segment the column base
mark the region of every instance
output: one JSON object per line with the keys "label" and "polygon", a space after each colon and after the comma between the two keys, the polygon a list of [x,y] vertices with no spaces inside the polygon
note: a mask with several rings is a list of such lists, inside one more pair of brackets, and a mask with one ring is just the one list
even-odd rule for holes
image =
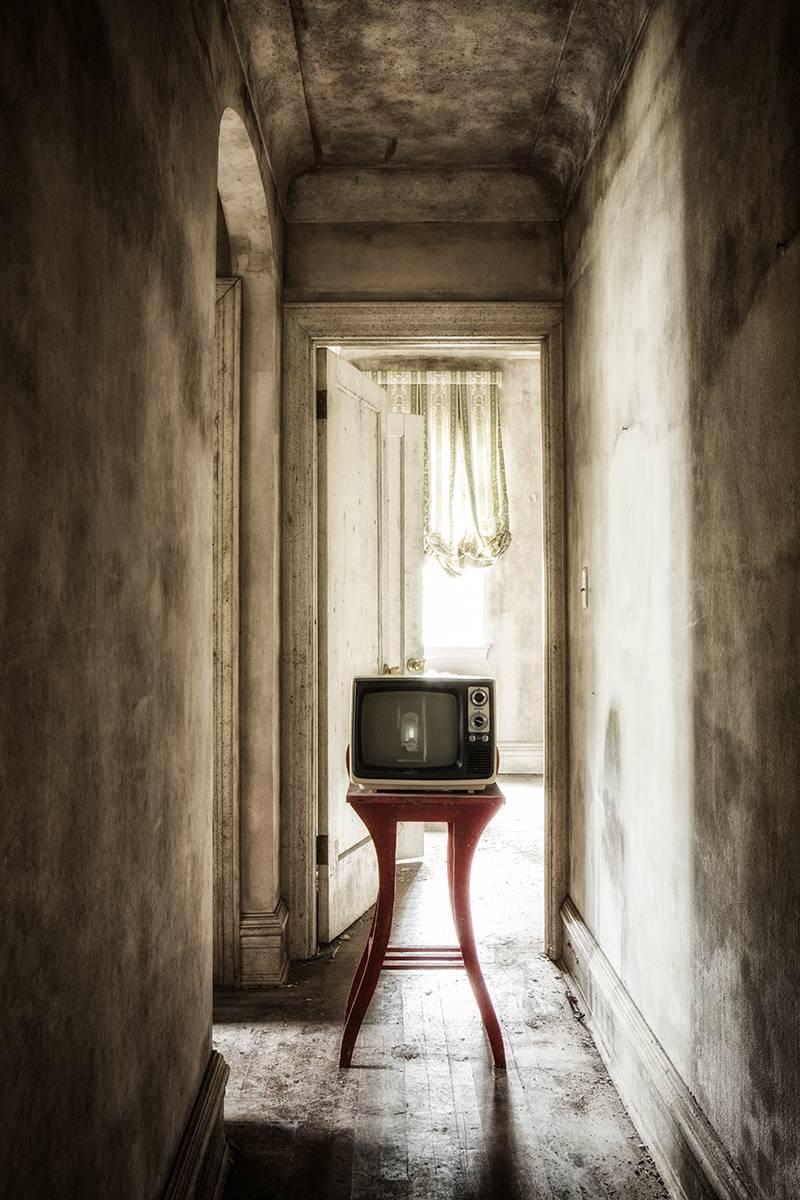
{"label": "column base", "polygon": [[288,972],[289,961],[287,935],[288,907],[282,898],[274,912],[242,913],[240,920],[240,986],[244,988],[269,986],[285,983]]}

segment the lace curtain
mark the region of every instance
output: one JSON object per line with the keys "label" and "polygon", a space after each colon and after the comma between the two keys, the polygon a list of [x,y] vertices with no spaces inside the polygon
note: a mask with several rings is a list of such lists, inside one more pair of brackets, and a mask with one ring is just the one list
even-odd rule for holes
{"label": "lace curtain", "polygon": [[388,392],[391,410],[425,415],[425,467],[424,488],[426,553],[436,557],[448,574],[459,575],[466,566],[490,566],[504,553],[511,541],[500,413],[501,371],[471,370],[425,370],[393,369],[369,373]]}

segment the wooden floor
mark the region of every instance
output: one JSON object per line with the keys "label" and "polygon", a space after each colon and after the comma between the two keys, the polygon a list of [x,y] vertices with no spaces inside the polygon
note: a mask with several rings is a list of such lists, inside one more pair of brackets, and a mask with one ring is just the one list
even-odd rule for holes
{"label": "wooden floor", "polygon": [[[469,985],[460,972],[384,973],[359,1038],[350,1071],[337,1070],[341,1020],[349,983],[369,926],[366,917],[312,963],[297,967],[289,987],[256,993],[221,992],[216,998],[214,1041],[231,1066],[225,1112],[233,1158],[225,1200],[385,1200],[522,1200],[663,1200],[667,1194],[609,1079],[562,975],[542,954],[542,793],[538,782],[501,781],[510,803],[485,834],[474,860],[472,902],[481,959],[504,1032],[509,1062],[507,1073],[494,1072]],[[429,833],[422,866],[401,866],[394,941],[452,943],[454,938],[445,889],[444,833]]]}

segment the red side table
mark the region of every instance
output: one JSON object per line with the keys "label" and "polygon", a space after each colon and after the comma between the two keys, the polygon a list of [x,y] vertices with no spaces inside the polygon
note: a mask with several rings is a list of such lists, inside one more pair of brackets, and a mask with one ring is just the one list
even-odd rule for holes
{"label": "red side table", "polygon": [[[499,1023],[479,964],[471,916],[469,890],[471,864],[475,848],[486,825],[505,802],[504,795],[496,785],[476,793],[456,792],[371,791],[350,785],[346,799],[365,824],[373,840],[378,862],[379,890],[370,933],[354,977],[347,1003],[340,1055],[340,1067],[349,1067],[356,1039],[382,970],[417,969],[466,969],[489,1041],[496,1069],[506,1067],[505,1051]],[[395,895],[395,866],[397,822],[447,822],[448,832],[448,886],[458,946],[389,946]]]}

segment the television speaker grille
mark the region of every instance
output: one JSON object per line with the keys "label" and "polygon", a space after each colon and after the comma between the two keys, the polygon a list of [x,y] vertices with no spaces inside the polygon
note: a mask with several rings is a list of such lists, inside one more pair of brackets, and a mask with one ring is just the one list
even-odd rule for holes
{"label": "television speaker grille", "polygon": [[481,741],[467,744],[466,763],[468,771],[490,775],[494,750],[491,740],[485,742]]}

